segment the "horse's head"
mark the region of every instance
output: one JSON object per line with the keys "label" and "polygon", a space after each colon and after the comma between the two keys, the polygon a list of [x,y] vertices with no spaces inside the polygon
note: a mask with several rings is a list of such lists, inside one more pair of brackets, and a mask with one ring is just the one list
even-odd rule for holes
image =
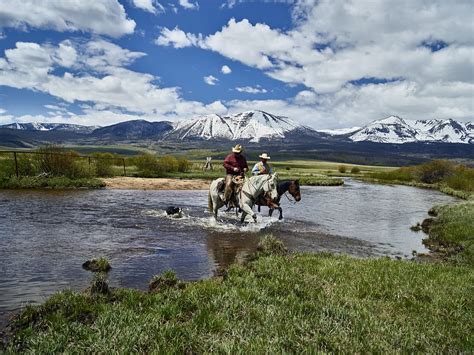
{"label": "horse's head", "polygon": [[288,190],[289,192],[295,200],[296,201],[300,201],[301,199],[300,186],[298,178],[297,180],[291,181],[291,183],[289,186]]}
{"label": "horse's head", "polygon": [[276,174],[272,174],[274,175],[268,175],[267,182],[264,186],[263,188],[266,195],[268,196],[273,200],[277,199],[278,197],[278,193],[277,188],[278,178]]}

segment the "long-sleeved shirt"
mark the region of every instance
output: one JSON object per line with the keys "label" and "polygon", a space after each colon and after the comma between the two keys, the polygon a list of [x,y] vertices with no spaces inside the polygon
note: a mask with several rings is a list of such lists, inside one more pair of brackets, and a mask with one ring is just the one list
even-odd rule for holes
{"label": "long-sleeved shirt", "polygon": [[[246,158],[241,154],[230,153],[225,159],[224,162],[223,166],[224,165],[227,174],[238,175],[243,174],[245,168],[248,169]],[[238,168],[237,172],[234,171],[234,168]]]}
{"label": "long-sleeved shirt", "polygon": [[253,175],[270,174],[272,173],[272,169],[269,165],[268,163],[264,163],[261,161],[257,163],[253,166],[252,173]]}

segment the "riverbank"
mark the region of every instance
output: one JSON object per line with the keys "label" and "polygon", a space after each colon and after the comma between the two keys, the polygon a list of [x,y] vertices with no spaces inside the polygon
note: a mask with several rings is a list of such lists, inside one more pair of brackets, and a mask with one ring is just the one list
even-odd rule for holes
{"label": "riverbank", "polygon": [[23,351],[44,352],[61,351],[106,352],[220,352],[249,351],[253,352],[310,351],[343,352],[469,352],[474,349],[472,330],[474,326],[473,299],[474,270],[472,258],[474,203],[466,202],[436,209],[437,216],[430,229],[430,238],[439,244],[455,246],[441,263],[424,263],[383,258],[363,259],[325,254],[285,254],[279,243],[267,238],[255,257],[243,265],[234,265],[214,278],[198,282],[178,283],[168,274],[156,292],[145,292],[129,289],[117,289],[103,295],[65,291],[58,293],[41,306],[27,307],[12,325],[12,335],[7,352]]}
{"label": "riverbank", "polygon": [[189,179],[167,178],[149,178],[127,177],[116,177],[112,178],[102,178],[105,184],[105,188],[111,189],[145,190],[205,190],[209,189],[210,181],[203,179]]}
{"label": "riverbank", "polygon": [[13,178],[0,179],[0,189],[78,189],[82,188],[87,189],[96,189],[106,187],[105,183],[100,179],[94,178],[79,178],[73,179],[65,177],[22,177],[18,178],[12,177]]}

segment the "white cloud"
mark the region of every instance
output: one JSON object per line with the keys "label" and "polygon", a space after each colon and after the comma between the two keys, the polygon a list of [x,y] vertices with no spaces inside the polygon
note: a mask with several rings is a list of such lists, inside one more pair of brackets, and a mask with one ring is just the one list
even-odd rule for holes
{"label": "white cloud", "polygon": [[267,91],[266,89],[258,87],[254,87],[247,86],[243,87],[236,87],[236,90],[240,92],[250,93],[251,94],[255,94],[266,93]]}
{"label": "white cloud", "polygon": [[205,83],[212,86],[216,85],[216,84],[219,80],[215,77],[211,75],[207,76],[206,75],[203,79]]}
{"label": "white cloud", "polygon": [[230,67],[226,65],[224,65],[223,67],[222,65],[221,72],[224,74],[230,74],[232,71]]}
{"label": "white cloud", "polygon": [[179,5],[186,9],[193,10],[197,10],[199,9],[199,5],[197,1],[194,3],[188,0],[179,0]]}
{"label": "white cloud", "polygon": [[[221,30],[207,36],[182,32],[185,37],[198,39],[188,44],[219,53],[226,57],[259,69],[267,75],[290,85],[303,85],[307,88],[291,100],[287,100],[287,104],[312,107],[314,126],[329,115],[342,126],[348,122],[352,125],[359,125],[392,113],[403,115],[408,118],[427,117],[469,119],[474,115],[473,103],[474,63],[474,22],[472,18],[472,1],[447,2],[440,0],[428,2],[423,0],[381,1],[367,3],[367,0],[354,0],[350,2],[342,0],[301,0],[294,3],[293,12],[294,26],[291,30],[283,31],[260,23],[252,24],[247,19],[239,20],[231,19]],[[442,43],[435,48],[429,48],[430,44]],[[325,116],[317,115],[314,111],[323,112]]]}
{"label": "white cloud", "polygon": [[164,7],[157,1],[155,0],[132,0],[134,6],[148,12],[156,14],[156,13],[165,11]]}
{"label": "white cloud", "polygon": [[155,40],[156,45],[168,46],[172,46],[175,48],[182,48],[192,46],[196,46],[199,40],[199,37],[189,33],[186,33],[177,27],[172,30],[166,28],[162,29],[160,36]]}
{"label": "white cloud", "polygon": [[119,37],[123,35],[133,33],[136,24],[133,20],[128,19],[123,6],[116,0],[91,0],[87,1],[67,0],[56,1],[52,0],[42,1],[40,5],[36,0],[9,0],[7,5],[0,6],[0,27],[12,27],[25,30],[29,27],[45,29],[53,29],[59,31],[83,31],[115,37]]}
{"label": "white cloud", "polygon": [[[27,89],[49,94],[68,103],[92,103],[82,107],[88,120],[98,119],[95,124],[110,122],[107,118],[111,111],[116,113],[112,117],[117,120],[133,118],[173,119],[211,113],[225,109],[222,103],[217,101],[207,105],[197,101],[187,101],[181,98],[179,88],[175,87],[161,88],[156,83],[159,78],[149,74],[136,72],[125,67],[145,53],[129,51],[104,40],[95,40],[80,44],[67,40],[56,46],[48,44],[42,45],[35,43],[17,42],[16,47],[5,51],[5,56],[0,59],[0,85],[23,89]],[[59,120],[61,114],[66,120],[70,114],[51,105],[48,106],[53,119]],[[55,68],[63,67],[67,70],[62,74],[56,74]],[[62,52],[71,53],[75,55],[64,56]],[[32,120],[30,115],[23,118]],[[74,51],[65,48],[70,46]],[[80,115],[74,119],[80,120]],[[13,119],[9,116],[4,119]]]}

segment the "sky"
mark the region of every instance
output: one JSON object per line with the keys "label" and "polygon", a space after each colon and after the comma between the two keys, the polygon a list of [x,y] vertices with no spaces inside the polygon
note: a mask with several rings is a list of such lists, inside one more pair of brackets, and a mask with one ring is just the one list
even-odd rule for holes
{"label": "sky", "polygon": [[178,121],[208,114],[226,115],[256,109],[283,116],[317,129],[327,129],[360,126],[393,114],[408,119],[455,119],[471,122],[474,116],[474,2],[470,0],[447,1],[443,0],[266,0],[256,1],[234,0],[0,0],[0,124],[15,122],[62,122],[89,125],[106,125],[133,119]]}

